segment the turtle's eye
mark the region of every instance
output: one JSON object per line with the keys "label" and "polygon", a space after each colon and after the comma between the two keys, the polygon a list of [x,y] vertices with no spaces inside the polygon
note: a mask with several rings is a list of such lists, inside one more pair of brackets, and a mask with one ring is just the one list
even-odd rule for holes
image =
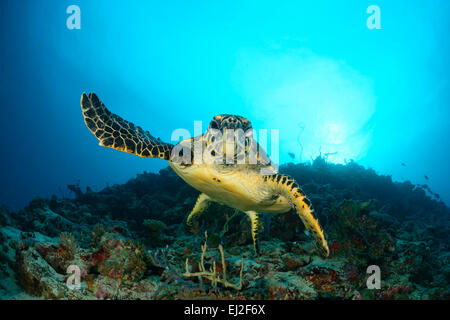
{"label": "turtle's eye", "polygon": [[213,120],[210,124],[210,128],[213,129],[218,129],[218,126],[216,122],[214,121]]}

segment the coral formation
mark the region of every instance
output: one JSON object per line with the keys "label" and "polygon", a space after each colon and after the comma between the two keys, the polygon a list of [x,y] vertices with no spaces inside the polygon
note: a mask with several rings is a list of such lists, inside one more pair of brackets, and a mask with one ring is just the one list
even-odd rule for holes
{"label": "coral formation", "polygon": [[[219,263],[213,261],[208,272],[205,266],[204,260],[207,247],[207,233],[205,230],[205,242],[201,248],[201,252],[200,261],[198,266],[199,270],[198,272],[191,272],[189,266],[189,260],[190,259],[186,258],[185,272],[182,276],[187,278],[194,277],[205,278],[210,281],[213,288],[217,288],[216,287],[218,283],[222,284],[226,288],[232,288],[236,290],[242,290],[242,276],[244,268],[244,261],[242,258],[238,285],[234,284],[228,281],[227,280],[227,266],[224,255],[223,246],[219,243],[218,247],[221,257],[221,262]],[[222,274],[222,277],[219,275]]]}
{"label": "coral formation", "polygon": [[[159,174],[143,173],[123,185],[114,185],[97,192],[89,188],[84,191],[76,184],[69,186],[74,198],[36,198],[17,213],[0,206],[0,299],[38,298],[43,299],[378,299],[450,299],[450,209],[426,186],[392,181],[391,177],[380,175],[353,162],[343,165],[331,164],[319,157],[310,164],[288,164],[280,167],[280,171],[295,178],[310,197],[328,239],[330,255],[327,259],[318,256],[314,243],[295,214],[274,215],[262,213],[260,221],[260,256],[254,255],[249,219],[244,213],[214,203],[209,206],[206,214],[196,217],[191,227],[185,224],[186,218],[199,194],[168,169],[161,170]],[[381,273],[381,289],[367,288],[367,268],[371,265],[379,266]],[[73,273],[67,272],[75,265],[80,274],[80,287],[74,289],[65,285]],[[203,236],[207,232],[207,242]]]}

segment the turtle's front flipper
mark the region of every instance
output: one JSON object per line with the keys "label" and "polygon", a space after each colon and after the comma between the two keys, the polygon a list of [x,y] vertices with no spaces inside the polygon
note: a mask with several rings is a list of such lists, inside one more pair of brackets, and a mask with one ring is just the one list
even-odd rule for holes
{"label": "turtle's front flipper", "polygon": [[210,202],[210,197],[203,193],[201,193],[197,200],[195,205],[193,209],[189,215],[186,222],[188,224],[187,225],[191,226],[192,224],[192,219],[194,216],[199,214],[203,212],[208,206]]}
{"label": "turtle's front flipper", "polygon": [[259,216],[257,212],[253,211],[246,211],[245,213],[247,214],[251,221],[251,231],[253,240],[254,248],[256,254],[259,255],[260,251],[259,249],[258,228],[258,218]]}
{"label": "turtle's front flipper", "polygon": [[314,214],[310,201],[304,194],[298,184],[290,177],[283,175],[275,174],[277,175],[267,176],[263,178],[272,186],[276,193],[285,197],[290,204],[294,208],[304,224],[306,229],[314,238],[323,256],[327,257],[329,254],[329,249],[322,229],[317,219]]}
{"label": "turtle's front flipper", "polygon": [[144,131],[141,127],[136,126],[132,123],[125,120],[119,116],[110,112],[94,93],[90,93],[88,97],[84,92],[81,98],[81,106],[85,122],[90,131],[95,135],[100,142],[100,145],[144,157],[153,157],[170,160],[171,150],[173,149],[173,145],[163,142],[158,138],[153,137],[148,131]]}

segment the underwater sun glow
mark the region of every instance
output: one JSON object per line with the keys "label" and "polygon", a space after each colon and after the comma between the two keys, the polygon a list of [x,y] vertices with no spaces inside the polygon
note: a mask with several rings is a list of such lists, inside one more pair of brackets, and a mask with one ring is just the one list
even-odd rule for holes
{"label": "underwater sun glow", "polygon": [[[280,158],[282,163],[288,160],[287,153],[291,152],[298,155],[300,161],[308,161],[320,154],[327,155],[328,160],[337,163],[343,163],[351,159],[358,160],[364,156],[371,143],[371,129],[364,129],[376,109],[373,89],[369,80],[344,63],[308,52],[285,49],[281,42],[275,50],[267,53],[251,52],[242,53],[241,64],[246,66],[245,73],[242,77],[241,88],[254,108],[256,117],[261,119],[260,126],[280,129]],[[300,130],[297,133],[293,128]]]}

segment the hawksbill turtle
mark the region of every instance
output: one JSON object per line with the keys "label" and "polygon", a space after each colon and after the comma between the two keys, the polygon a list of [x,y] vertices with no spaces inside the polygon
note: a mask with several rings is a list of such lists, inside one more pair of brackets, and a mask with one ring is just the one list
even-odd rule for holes
{"label": "hawksbill turtle", "polygon": [[[246,212],[251,222],[251,230],[255,252],[259,254],[258,227],[259,212],[274,213],[285,213],[294,209],[313,238],[323,256],[329,256],[329,249],[322,229],[314,213],[311,203],[295,180],[287,175],[279,174],[270,161],[267,155],[253,138],[252,126],[249,120],[243,117],[234,115],[216,115],[210,123],[207,130],[203,135],[182,141],[175,145],[163,142],[138,126],[110,112],[94,93],[88,94],[82,93],[81,106],[85,122],[90,131],[98,138],[100,145],[144,157],[153,157],[166,160],[172,168],[182,179],[201,193],[187,219],[187,223],[191,224],[193,218],[203,212],[212,201]],[[226,138],[222,141],[217,137],[229,137],[226,132],[241,129],[244,134],[242,139]],[[203,157],[203,161],[198,161],[198,149]],[[227,155],[226,159],[217,157],[218,154]],[[235,142],[241,141],[230,145],[230,141]]]}

